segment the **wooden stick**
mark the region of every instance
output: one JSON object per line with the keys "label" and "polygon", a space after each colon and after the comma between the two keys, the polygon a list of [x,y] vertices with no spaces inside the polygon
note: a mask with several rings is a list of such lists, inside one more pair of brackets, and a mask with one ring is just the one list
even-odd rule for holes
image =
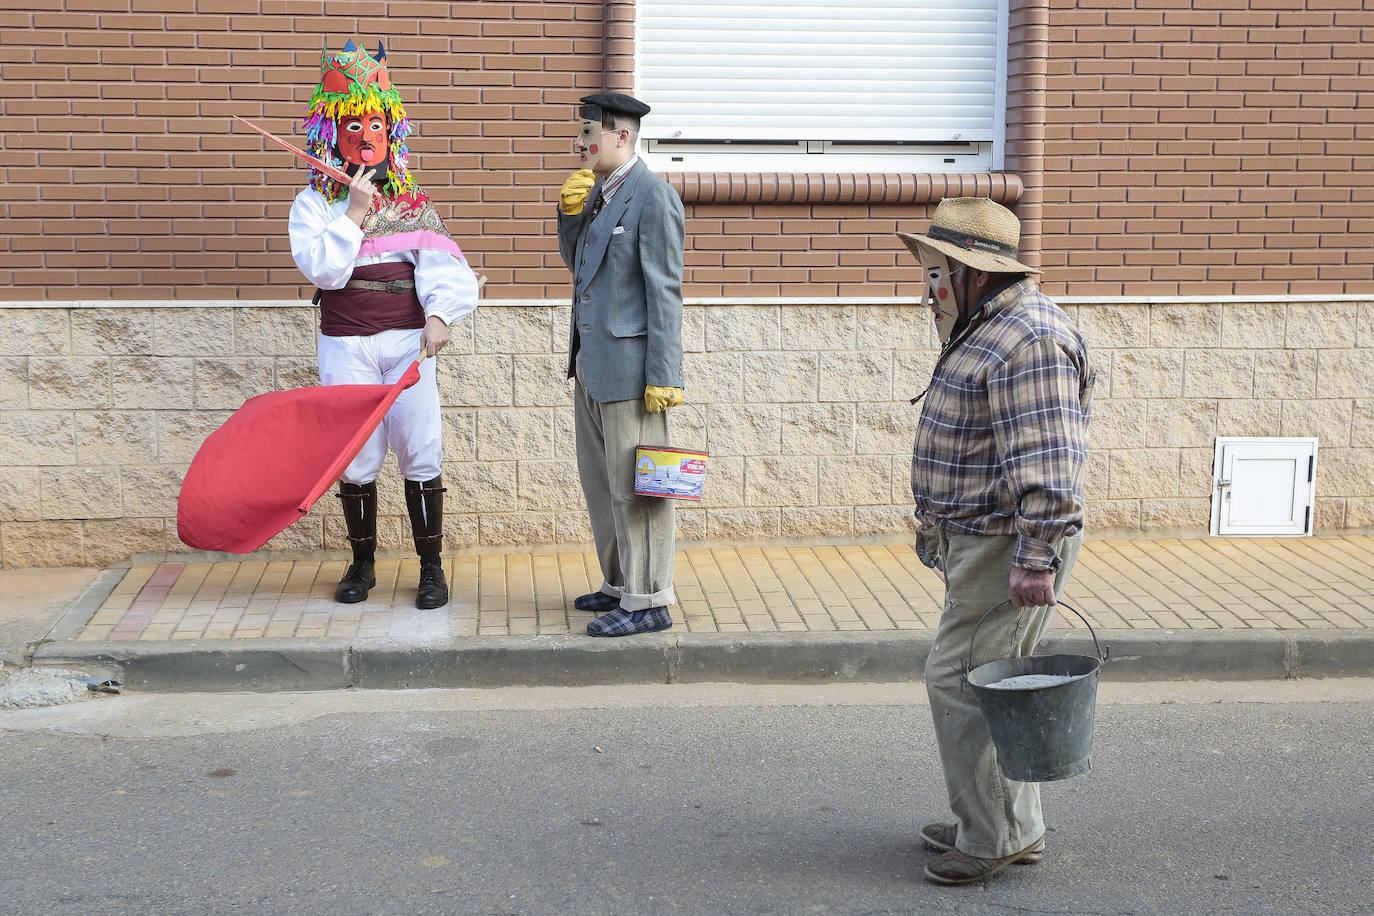
{"label": "wooden stick", "polygon": [[314,166],[330,177],[347,185],[351,180],[350,176],[342,170],[320,159],[305,152],[247,120],[236,115],[231,115],[234,119],[246,125],[264,137],[291,152],[299,158]]}

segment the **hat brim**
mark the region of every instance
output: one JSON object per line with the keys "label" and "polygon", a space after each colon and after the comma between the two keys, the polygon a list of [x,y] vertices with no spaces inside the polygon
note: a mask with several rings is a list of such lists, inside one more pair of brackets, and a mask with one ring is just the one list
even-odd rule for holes
{"label": "hat brim", "polygon": [[920,258],[918,246],[924,246],[940,253],[951,259],[978,270],[1001,273],[1025,273],[1040,275],[1042,271],[1024,264],[1012,258],[983,251],[965,249],[949,242],[903,232],[895,233],[915,257]]}

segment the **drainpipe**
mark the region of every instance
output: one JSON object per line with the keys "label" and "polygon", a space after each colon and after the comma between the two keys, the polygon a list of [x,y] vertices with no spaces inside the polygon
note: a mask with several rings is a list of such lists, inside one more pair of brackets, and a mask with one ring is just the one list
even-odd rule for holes
{"label": "drainpipe", "polygon": [[632,94],[634,89],[634,38],[635,0],[603,0],[602,71],[602,91],[617,92]]}
{"label": "drainpipe", "polygon": [[1049,0],[1012,0],[1010,7],[1008,62],[1006,170],[1019,176],[1024,190],[1014,209],[1021,222],[1020,260],[1029,266],[1040,267],[1044,189],[1044,163],[1047,75],[1047,62],[1049,46]]}

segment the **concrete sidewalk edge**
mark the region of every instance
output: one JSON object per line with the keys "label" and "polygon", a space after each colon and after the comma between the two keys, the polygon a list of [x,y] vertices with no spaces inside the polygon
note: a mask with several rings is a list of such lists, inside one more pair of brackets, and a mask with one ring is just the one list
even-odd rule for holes
{"label": "concrete sidewalk edge", "polygon": [[127,571],[120,569],[98,571],[76,567],[47,569],[0,570],[0,666],[23,667],[29,665],[35,648],[47,642],[73,639]]}
{"label": "concrete sidewalk edge", "polygon": [[[141,642],[48,642],[34,649],[33,665],[66,667],[122,680],[128,689],[151,691],[272,691],[359,688],[376,689],[599,685],[710,682],[769,683],[919,682],[934,633],[930,631],[658,634],[617,639],[596,639],[570,635],[467,637],[423,644],[380,640],[278,639]],[[1283,631],[1111,630],[1097,633],[1107,659],[1102,677],[1122,681],[1185,679],[1232,680],[1368,676],[1374,674],[1374,630]],[[1056,630],[1043,640],[1037,654],[1096,654],[1087,632]]]}
{"label": "concrete sidewalk edge", "polygon": [[123,579],[129,570],[122,568],[104,569],[81,595],[71,605],[55,623],[47,637],[52,641],[73,640]]}

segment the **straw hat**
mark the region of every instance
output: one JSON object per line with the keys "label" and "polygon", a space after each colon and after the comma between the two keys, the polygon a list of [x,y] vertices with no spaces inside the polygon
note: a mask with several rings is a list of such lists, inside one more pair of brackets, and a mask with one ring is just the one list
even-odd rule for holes
{"label": "straw hat", "polygon": [[919,260],[918,246],[923,245],[975,269],[992,272],[1041,274],[1040,270],[1028,266],[1017,261],[1020,232],[1019,220],[1011,211],[987,198],[963,197],[944,199],[938,204],[926,236],[900,232],[896,234]]}

